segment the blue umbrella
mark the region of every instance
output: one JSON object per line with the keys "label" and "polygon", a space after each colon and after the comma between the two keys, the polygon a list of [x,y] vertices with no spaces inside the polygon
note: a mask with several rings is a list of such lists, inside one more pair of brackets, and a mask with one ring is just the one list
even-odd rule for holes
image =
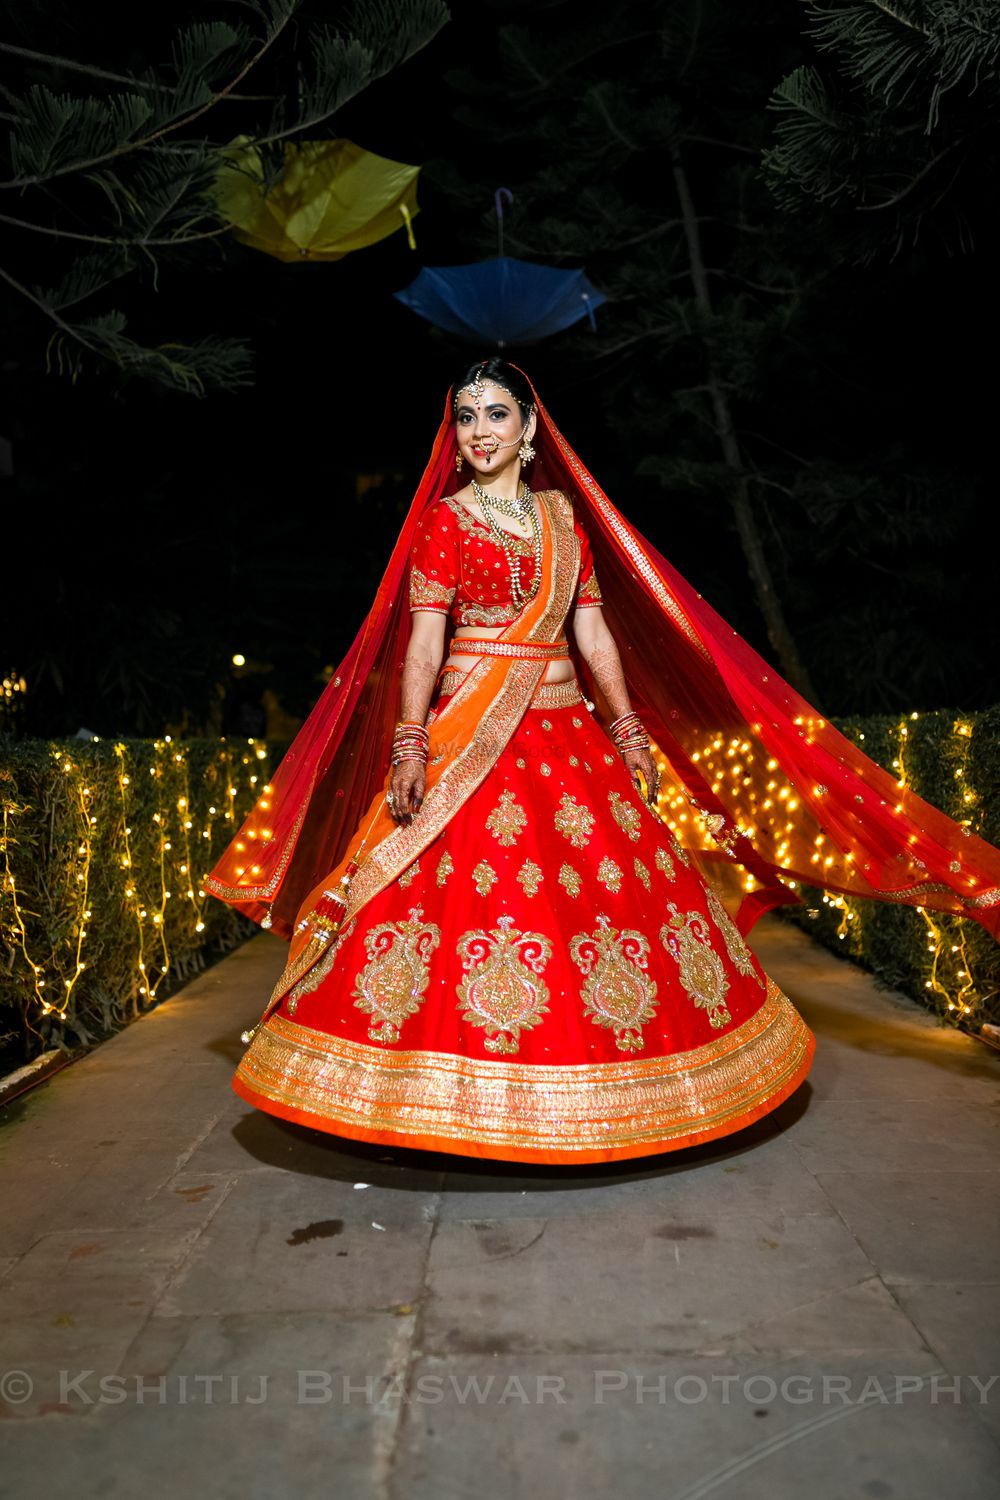
{"label": "blue umbrella", "polygon": [[480,346],[484,340],[500,346],[531,343],[560,331],[587,316],[596,330],[593,310],[607,299],[595,289],[582,270],[562,270],[501,255],[480,263],[450,267],[425,267],[408,287],[395,293],[396,298],[433,324]]}
{"label": "blue umbrella", "polygon": [[435,325],[479,345],[485,340],[499,345],[532,343],[557,332],[587,316],[596,332],[593,310],[607,299],[593,287],[582,270],[564,271],[503,255],[503,200],[514,202],[510,189],[499,188],[494,195],[498,229],[498,256],[490,260],[465,266],[424,268],[410,286],[394,294],[404,304]]}

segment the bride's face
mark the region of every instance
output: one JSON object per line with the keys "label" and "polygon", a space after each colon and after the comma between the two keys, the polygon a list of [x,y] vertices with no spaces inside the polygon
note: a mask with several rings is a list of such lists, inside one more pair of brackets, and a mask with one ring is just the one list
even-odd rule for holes
{"label": "bride's face", "polygon": [[522,437],[530,437],[534,427],[534,416],[529,421],[527,432],[516,400],[498,386],[485,381],[482,394],[478,397],[468,389],[460,391],[455,420],[456,437],[460,453],[473,470],[484,476],[493,476],[518,460],[518,450]]}

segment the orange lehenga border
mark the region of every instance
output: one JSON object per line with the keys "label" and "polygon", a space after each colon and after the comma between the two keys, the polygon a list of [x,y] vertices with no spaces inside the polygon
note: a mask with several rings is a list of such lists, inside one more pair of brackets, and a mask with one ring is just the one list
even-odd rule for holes
{"label": "orange lehenga border", "polygon": [[362,1141],[484,1158],[550,1164],[578,1164],[640,1157],[694,1145],[738,1131],[772,1110],[800,1085],[812,1063],[816,1040],[791,1002],[768,975],[766,1000],[752,1018],[727,1035],[686,1053],[592,1065],[538,1066],[427,1051],[387,1052],[309,1028],[277,1013],[269,1017],[233,1077],[232,1088],[247,1102],[290,1121]]}

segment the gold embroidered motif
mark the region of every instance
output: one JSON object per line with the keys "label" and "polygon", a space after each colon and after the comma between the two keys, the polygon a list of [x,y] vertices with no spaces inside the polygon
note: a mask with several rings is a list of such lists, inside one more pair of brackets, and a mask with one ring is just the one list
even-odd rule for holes
{"label": "gold embroidered motif", "polygon": [[655,862],[659,870],[664,874],[668,881],[674,881],[676,874],[675,865],[670,855],[664,847],[658,845],[655,855]]}
{"label": "gold embroidered motif", "polygon": [[606,765],[613,765],[615,762],[615,757],[611,754],[607,752],[603,752],[603,760]]}
{"label": "gold embroidered motif", "polygon": [[574,767],[578,767],[580,763],[579,758],[575,755],[569,755],[569,764]]}
{"label": "gold embroidered motif", "polygon": [[573,715],[572,722],[573,726],[579,728],[583,728],[583,722],[577,717]]}
{"label": "gold embroidered motif", "polygon": [[682,985],[695,1004],[696,1008],[705,1008],[712,1029],[718,1029],[733,1019],[724,1002],[729,985],[722,962],[711,946],[707,922],[701,913],[694,911],[682,914],[673,903],[667,903],[671,920],[660,928],[660,939],[666,949],[678,963]]}
{"label": "gold embroidered motif", "polygon": [[651,878],[649,870],[639,858],[635,856],[634,861],[634,873],[642,882],[647,890],[651,890]]}
{"label": "gold embroidered motif", "polygon": [[449,851],[445,851],[442,855],[438,863],[436,871],[436,884],[440,887],[444,885],[448,877],[454,870],[454,863],[451,855]]}
{"label": "gold embroidered motif", "polygon": [[[749,1019],[688,1050],[671,1049],[664,1055],[621,1055],[602,1063],[539,1066],[510,1058],[458,1056],[452,1051],[384,1049],[310,1028],[277,1011],[260,1030],[239,1063],[235,1082],[255,1098],[270,1100],[332,1130],[376,1120],[380,1131],[404,1144],[416,1134],[445,1143],[453,1150],[538,1162],[607,1162],[609,1151],[633,1158],[735,1131],[760,1114],[762,1102],[785,1097],[808,1072],[815,1043],[798,1011],[769,978],[766,998]],[[509,1107],[497,1110],[498,1090]]]}
{"label": "gold embroidered motif", "polygon": [[499,801],[487,819],[485,825],[502,846],[513,846],[528,821],[526,811],[516,802],[514,792],[509,788],[504,788]]}
{"label": "gold embroidered motif", "polygon": [[616,1045],[620,1051],[633,1052],[643,1049],[642,1025],[655,1017],[657,985],[645,974],[650,943],[639,931],[615,929],[604,913],[597,915],[597,929],[591,934],[579,933],[570,941],[570,954],[587,979],[581,994],[585,1012],[598,1026],[614,1029]]}
{"label": "gold embroidered motif", "polygon": [[356,925],[356,920],[352,919],[340,932],[321,960],[310,969],[288,992],[290,1013],[294,1013],[300,998],[316,989],[332,968],[336,960],[342,941],[351,935]]}
{"label": "gold embroidered motif", "polygon": [[356,1007],[377,1019],[369,1028],[368,1034],[372,1041],[392,1043],[399,1040],[401,1024],[418,1011],[429,982],[429,958],[441,939],[440,929],[435,923],[424,923],[420,904],[410,909],[408,920],[383,923],[367,932],[364,939],[369,962],[356,976],[354,992]]}
{"label": "gold embroidered motif", "polygon": [[632,805],[623,801],[618,791],[610,791],[608,795],[614,820],[625,832],[631,841],[638,841],[640,834],[640,826],[641,816],[638,809]]}
{"label": "gold embroidered motif", "polygon": [[551,731],[552,727],[551,722],[547,719],[543,719],[541,722],[541,728],[547,731]]}
{"label": "gold embroidered motif", "polygon": [[526,895],[531,898],[536,895],[540,884],[543,878],[543,873],[539,865],[527,858],[516,875],[516,879],[521,883]]}
{"label": "gold embroidered motif", "polygon": [[405,888],[410,884],[419,871],[419,859],[416,859],[400,876],[398,882],[399,886]]}
{"label": "gold embroidered motif", "polygon": [[428,577],[424,572],[414,565],[410,569],[409,592],[409,605],[411,609],[437,605],[450,605],[456,593],[456,587],[449,588],[439,581]]}
{"label": "gold embroidered motif", "polygon": [[491,932],[476,930],[467,932],[459,939],[456,951],[468,973],[456,988],[463,1020],[486,1030],[485,1047],[488,1052],[512,1055],[518,1052],[520,1031],[537,1026],[548,1009],[548,989],[540,977],[553,952],[550,940],[540,933],[520,932],[509,915],[503,915]]}
{"label": "gold embroidered motif", "polygon": [[549,776],[551,773],[551,768],[547,763],[541,762],[539,768],[540,774],[544,776]]}
{"label": "gold embroidered motif", "polygon": [[592,768],[588,762],[584,761],[584,767],[587,772],[591,772]]}
{"label": "gold embroidered motif", "polygon": [[673,833],[670,833],[669,836],[674,855],[685,867],[690,868],[690,858]]}
{"label": "gold embroidered motif", "polygon": [[502,603],[486,605],[471,601],[464,601],[459,605],[458,620],[459,625],[481,625],[489,627],[501,626],[509,623],[516,612],[512,603]]}
{"label": "gold embroidered motif", "polygon": [[526,769],[526,763],[524,758],[518,757],[516,761],[516,766],[520,769]]}
{"label": "gold embroidered motif", "polygon": [[478,893],[486,897],[499,877],[494,869],[485,861],[480,861],[472,872]]}
{"label": "gold embroidered motif", "polygon": [[623,876],[623,871],[611,857],[606,856],[601,860],[598,870],[597,878],[611,893],[618,894]]}
{"label": "gold embroidered motif", "polygon": [[568,793],[563,793],[559,808],[554,816],[555,827],[576,847],[581,848],[587,845],[596,818],[586,805],[579,803]]}
{"label": "gold embroidered motif", "polygon": [[761,987],[765,987],[765,977],[755,969],[752,958],[744,939],[735,922],[725,907],[718,893],[709,885],[706,889],[707,902],[710,914],[714,923],[721,933],[730,959],[738,972],[747,977],[754,978]]}
{"label": "gold embroidered motif", "polygon": [[578,680],[574,677],[566,680],[551,682],[541,682],[535,690],[529,704],[531,709],[546,709],[566,707],[584,701]]}
{"label": "gold embroidered motif", "polygon": [[563,863],[557,879],[571,897],[576,898],[580,891],[582,883],[579,873],[567,863]]}
{"label": "gold embroidered motif", "polygon": [[590,573],[589,579],[578,589],[576,600],[578,606],[585,601],[593,603],[603,603],[601,592],[595,571]]}

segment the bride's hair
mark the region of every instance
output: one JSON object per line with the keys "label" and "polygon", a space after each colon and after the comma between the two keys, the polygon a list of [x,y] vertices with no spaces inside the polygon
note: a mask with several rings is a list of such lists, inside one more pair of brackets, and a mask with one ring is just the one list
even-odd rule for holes
{"label": "bride's hair", "polygon": [[472,384],[477,378],[486,381],[492,381],[506,389],[515,399],[520,410],[522,423],[527,423],[534,404],[530,385],[522,374],[500,357],[494,356],[484,361],[479,361],[465,369],[452,387],[455,394]]}

